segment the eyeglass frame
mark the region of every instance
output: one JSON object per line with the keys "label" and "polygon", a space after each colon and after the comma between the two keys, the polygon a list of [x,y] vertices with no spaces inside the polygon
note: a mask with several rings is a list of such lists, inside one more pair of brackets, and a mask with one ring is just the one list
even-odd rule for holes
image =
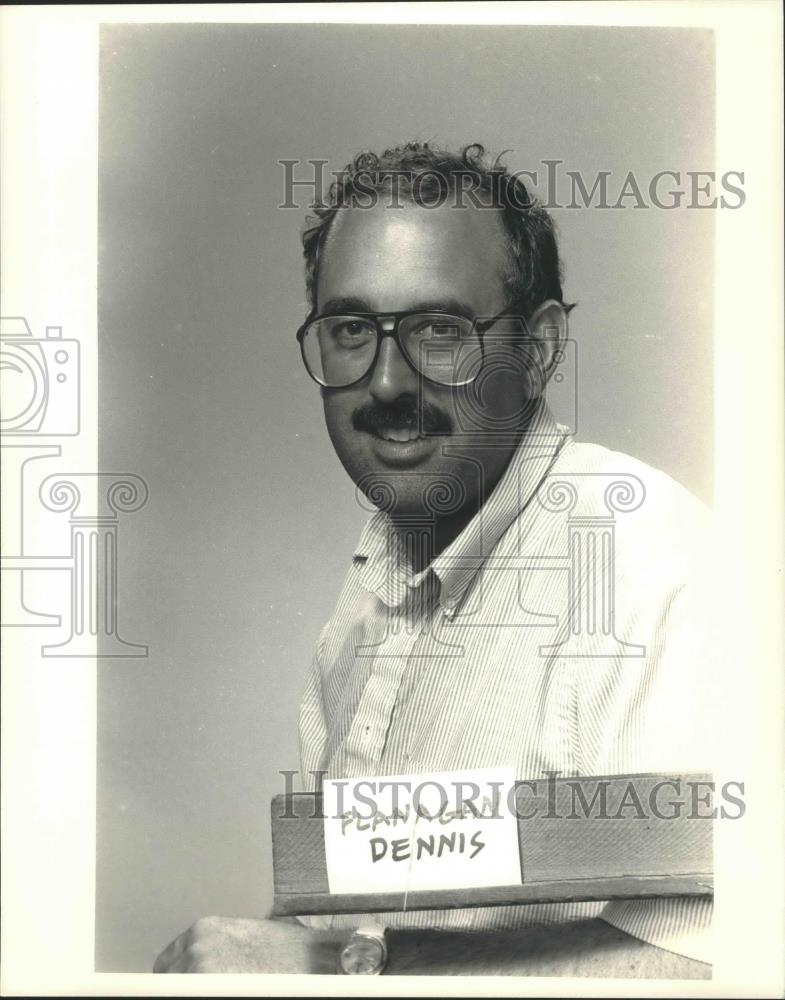
{"label": "eyeglass frame", "polygon": [[[484,321],[459,311],[453,311],[421,309],[380,313],[349,312],[312,313],[299,328],[296,334],[303,362],[307,372],[314,382],[324,389],[343,389],[359,384],[373,371],[378,360],[382,342],[385,337],[392,337],[401,355],[409,366],[418,376],[435,385],[445,388],[461,388],[474,383],[480,374],[485,361],[484,334],[500,319],[510,317],[522,318],[517,314],[506,310]],[[431,378],[419,370],[407,353],[400,340],[399,327],[403,319],[418,315],[454,317],[469,320],[479,336],[482,363],[470,381],[459,383],[444,383]],[[312,372],[305,357],[304,340],[308,328],[320,319],[339,318],[354,318],[372,321],[376,329],[376,349],[372,360],[363,375],[351,382],[338,386],[324,384]],[[392,329],[385,330],[381,324],[384,319],[393,321]]]}

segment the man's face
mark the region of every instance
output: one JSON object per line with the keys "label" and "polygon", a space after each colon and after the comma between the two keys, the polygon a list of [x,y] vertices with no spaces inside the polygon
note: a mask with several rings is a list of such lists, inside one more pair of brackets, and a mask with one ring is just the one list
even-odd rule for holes
{"label": "man's face", "polygon": [[[485,335],[486,352],[483,372],[473,386],[447,387],[424,380],[407,362],[392,337],[383,337],[374,367],[362,381],[346,388],[322,391],[327,427],[337,454],[352,479],[372,498],[394,496],[394,503],[384,502],[385,508],[399,515],[426,515],[475,510],[493,488],[510,460],[518,432],[531,414],[534,389],[526,374],[525,354],[511,335]],[[386,207],[382,199],[373,209],[348,208],[337,212],[323,250],[316,292],[318,313],[354,312],[455,311],[486,319],[503,311],[506,305],[503,283],[506,250],[500,213],[475,207],[426,209],[408,202],[397,208]]]}

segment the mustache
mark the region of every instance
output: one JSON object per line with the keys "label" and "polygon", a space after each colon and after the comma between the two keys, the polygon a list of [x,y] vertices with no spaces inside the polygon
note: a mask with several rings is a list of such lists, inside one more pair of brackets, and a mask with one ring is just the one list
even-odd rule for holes
{"label": "mustache", "polygon": [[418,402],[413,399],[402,398],[389,403],[375,401],[369,402],[358,408],[352,413],[352,426],[356,430],[374,434],[387,430],[420,430],[426,434],[448,434],[452,432],[453,426],[451,418],[443,411],[425,401]]}

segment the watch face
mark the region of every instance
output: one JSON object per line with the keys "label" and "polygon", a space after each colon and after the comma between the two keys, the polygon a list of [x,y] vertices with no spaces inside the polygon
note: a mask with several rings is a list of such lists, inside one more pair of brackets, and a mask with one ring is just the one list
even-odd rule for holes
{"label": "watch face", "polygon": [[370,936],[355,934],[340,952],[340,965],[343,972],[347,974],[364,975],[379,975],[383,969],[386,961],[386,949],[383,939]]}

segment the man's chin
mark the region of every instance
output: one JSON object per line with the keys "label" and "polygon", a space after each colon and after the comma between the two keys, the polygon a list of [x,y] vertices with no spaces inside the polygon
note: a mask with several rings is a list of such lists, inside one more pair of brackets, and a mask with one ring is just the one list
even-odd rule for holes
{"label": "man's chin", "polygon": [[467,490],[461,478],[453,472],[435,469],[429,470],[426,463],[418,468],[378,469],[363,476],[355,481],[369,502],[397,520],[428,523],[457,514],[467,503]]}

